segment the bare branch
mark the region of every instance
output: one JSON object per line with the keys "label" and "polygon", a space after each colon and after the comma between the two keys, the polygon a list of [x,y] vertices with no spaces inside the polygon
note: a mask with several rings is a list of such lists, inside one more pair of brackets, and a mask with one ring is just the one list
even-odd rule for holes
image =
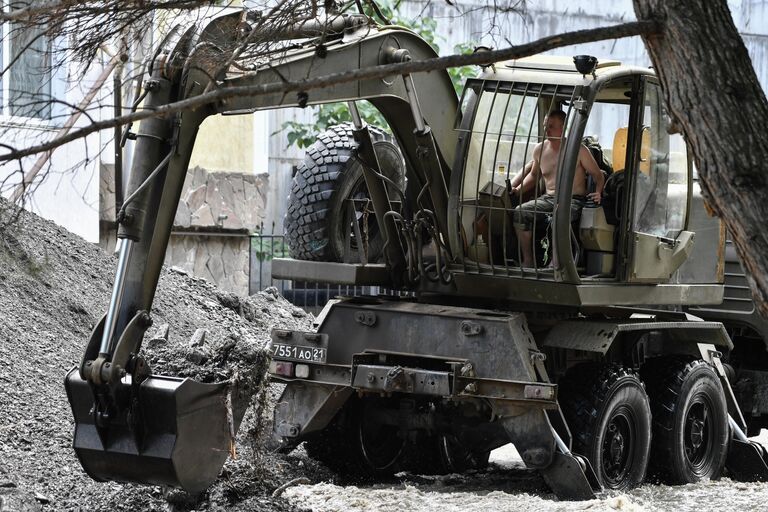
{"label": "bare branch", "polygon": [[663,27],[657,21],[638,21],[614,26],[569,32],[504,49],[466,55],[454,55],[423,60],[375,66],[313,78],[260,85],[222,87],[191,98],[161,106],[151,110],[145,110],[99,122],[38,145],[0,155],[0,162],[18,159],[51,149],[101,130],[131,123],[155,116],[168,116],[186,110],[196,109],[218,102],[237,97],[306,91],[364,79],[382,78],[396,74],[404,74],[442,70],[447,68],[471,65],[480,65],[528,56],[554,49],[582,43],[641,35],[647,36],[660,33]]}
{"label": "bare branch", "polygon": [[108,2],[97,0],[91,1],[69,0],[51,0],[42,2],[36,2],[32,5],[7,12],[0,12],[0,22],[37,22],[37,18],[49,19],[63,11],[76,10],[81,13],[86,11],[90,14],[113,14],[118,11],[148,11],[154,9],[173,9],[196,8],[205,3],[201,0],[166,0],[150,1],[139,4],[118,1]]}

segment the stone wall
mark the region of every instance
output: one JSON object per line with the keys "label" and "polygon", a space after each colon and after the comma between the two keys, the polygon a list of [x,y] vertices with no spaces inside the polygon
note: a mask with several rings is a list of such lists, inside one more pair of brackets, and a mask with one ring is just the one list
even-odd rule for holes
{"label": "stone wall", "polygon": [[266,174],[257,175],[231,172],[209,172],[201,167],[193,167],[188,172],[174,222],[175,229],[214,230],[245,232],[254,232],[264,219],[268,178]]}
{"label": "stone wall", "polygon": [[249,291],[250,247],[250,237],[246,234],[239,236],[235,234],[205,235],[189,232],[175,232],[171,236],[166,254],[166,265],[183,269],[194,276],[203,278],[215,283],[224,290],[232,292],[242,296],[248,295]]}
{"label": "stone wall", "polygon": [[[201,167],[189,168],[179,203],[166,256],[165,264],[183,269],[193,275],[207,279],[225,290],[244,295],[249,294],[250,252],[250,235],[259,228],[264,220],[267,202],[266,197],[269,182],[268,175],[222,172],[209,172]],[[116,239],[114,229],[114,173],[111,166],[102,166],[100,194],[101,214],[101,247],[113,252]]]}

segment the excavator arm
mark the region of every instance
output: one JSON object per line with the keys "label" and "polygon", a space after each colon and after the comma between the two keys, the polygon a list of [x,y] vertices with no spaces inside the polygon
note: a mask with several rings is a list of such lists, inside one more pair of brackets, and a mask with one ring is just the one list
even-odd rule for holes
{"label": "excavator arm", "polygon": [[[367,99],[383,113],[399,142],[406,160],[409,185],[417,188],[423,209],[431,211],[436,230],[447,241],[447,181],[456,146],[453,128],[459,102],[446,72],[365,79],[294,94],[244,95],[167,116],[145,119],[135,134],[136,148],[125,201],[118,214],[120,247],[118,266],[108,311],[91,334],[81,365],[68,373],[65,384],[76,423],[74,447],[85,470],[95,479],[179,486],[193,493],[205,489],[216,477],[225,460],[250,396],[232,383],[204,384],[189,380],[154,375],[140,354],[142,339],[152,320],[149,315],[198,128],[207,116],[346,100],[356,115],[354,100]],[[266,62],[248,58],[249,42],[263,36],[250,27],[243,13],[221,15],[201,27],[177,28],[164,40],[148,67],[143,108],[151,109],[198,96],[212,90],[292,81],[405,60],[435,57],[434,51],[414,33],[395,27],[377,27],[360,15],[340,15],[271,31],[262,24],[259,29],[275,38],[275,51]],[[390,238],[386,259],[395,282],[400,282],[406,255],[390,214],[391,209],[366,126],[353,114],[366,179],[379,223]],[[299,41],[280,50],[283,40]],[[416,91],[430,91],[420,97]]]}

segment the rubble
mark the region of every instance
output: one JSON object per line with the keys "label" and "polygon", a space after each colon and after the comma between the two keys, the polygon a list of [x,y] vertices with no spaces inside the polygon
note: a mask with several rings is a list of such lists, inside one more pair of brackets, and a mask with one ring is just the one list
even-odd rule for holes
{"label": "rubble", "polygon": [[84,473],[71,446],[73,423],[63,384],[65,373],[78,364],[91,331],[107,308],[117,260],[90,243],[32,214],[21,212],[13,222],[8,222],[8,204],[0,200],[0,381],[2,412],[0,416],[0,510],[292,510],[285,500],[271,494],[286,482],[313,474],[311,481],[328,473],[301,453],[286,456],[267,453],[262,447],[270,418],[270,407],[280,389],[266,387],[264,379],[267,362],[265,348],[272,326],[308,330],[313,318],[293,306],[272,290],[244,298],[220,290],[206,281],[176,270],[163,271],[151,313],[156,327],[149,330],[142,349],[154,373],[192,378],[204,382],[218,382],[236,377],[250,384],[253,403],[243,421],[237,439],[237,459],[227,461],[218,481],[199,497],[158,487],[95,482]]}

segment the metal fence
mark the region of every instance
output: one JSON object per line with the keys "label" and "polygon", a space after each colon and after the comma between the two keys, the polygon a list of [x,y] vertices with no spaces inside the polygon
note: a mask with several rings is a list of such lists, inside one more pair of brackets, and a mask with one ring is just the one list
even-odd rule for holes
{"label": "metal fence", "polygon": [[341,296],[376,295],[385,291],[378,286],[352,286],[318,282],[307,282],[277,279],[272,276],[272,261],[276,258],[282,258],[289,257],[289,250],[282,234],[275,234],[275,222],[267,228],[262,223],[258,230],[250,236],[250,271],[249,294],[253,294],[272,286],[276,287],[285,298],[295,305],[309,312],[318,313],[330,299]]}

